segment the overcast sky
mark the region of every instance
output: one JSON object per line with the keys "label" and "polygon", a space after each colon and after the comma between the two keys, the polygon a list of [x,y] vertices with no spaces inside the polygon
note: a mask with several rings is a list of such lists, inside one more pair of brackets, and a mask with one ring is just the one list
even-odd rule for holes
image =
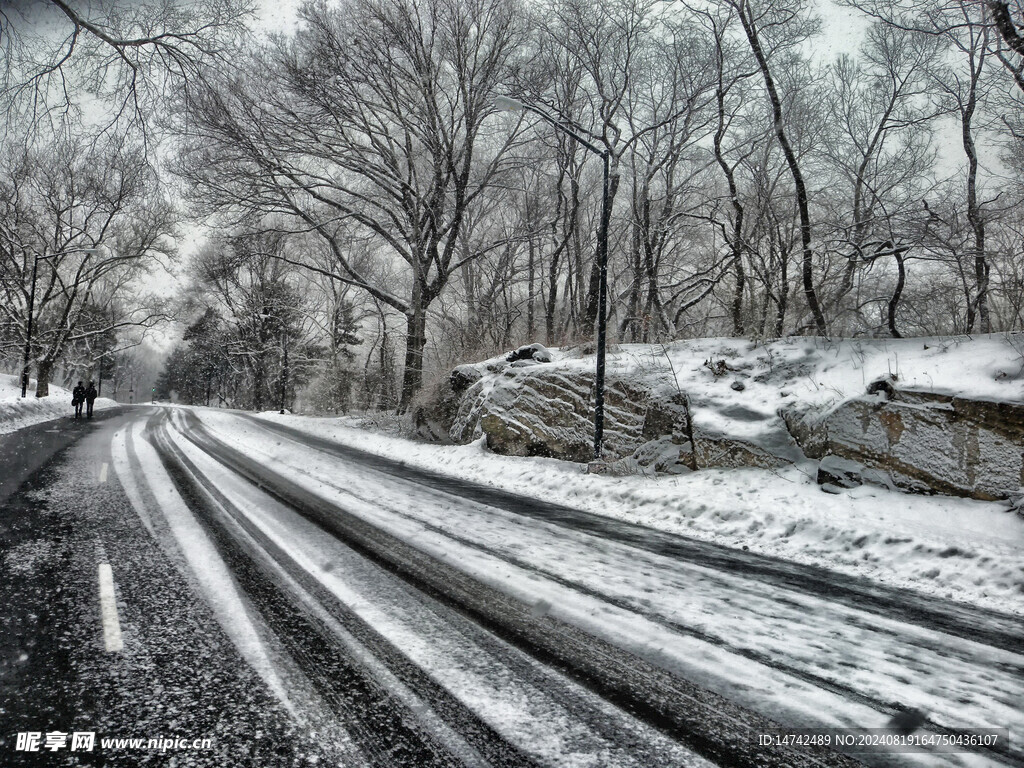
{"label": "overcast sky", "polygon": [[[862,15],[852,9],[839,7],[831,0],[820,0],[820,12],[824,26],[820,52],[823,57],[829,58],[839,53],[855,51],[867,24]],[[298,8],[303,0],[257,0],[260,28],[270,31],[286,31],[294,27]]]}

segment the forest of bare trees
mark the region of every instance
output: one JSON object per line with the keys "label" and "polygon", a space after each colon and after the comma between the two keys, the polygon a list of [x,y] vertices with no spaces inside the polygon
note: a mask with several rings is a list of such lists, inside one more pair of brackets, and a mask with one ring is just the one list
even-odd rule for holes
{"label": "forest of bare trees", "polygon": [[183,210],[166,182],[159,148],[167,143],[169,96],[201,81],[203,72],[224,62],[224,46],[238,42],[250,10],[232,0],[211,0],[202,4],[158,0],[96,4],[45,0],[33,3],[0,3],[0,369],[36,379],[35,396],[47,397],[52,379],[67,385],[74,377],[104,381],[127,398],[152,365],[153,353],[137,348],[148,332],[173,318],[168,293],[148,284],[155,269],[169,266],[176,252],[174,238],[184,222]]}
{"label": "forest of bare trees", "polygon": [[[602,201],[602,159],[532,111],[502,112],[494,99],[507,96],[531,105],[608,156],[609,168],[609,316],[611,342],[656,342],[695,336],[913,336],[1020,331],[1024,325],[1024,10],[1019,3],[935,0],[802,0],[785,4],[747,0],[543,0],[307,0],[293,31],[242,34],[245,7],[225,1],[208,6],[211,25],[174,38],[136,29],[139,44],[80,25],[86,80],[114,106],[107,113],[125,141],[94,140],[89,147],[127,164],[139,145],[154,175],[145,194],[168,195],[175,215],[203,223],[210,236],[179,268],[185,289],[175,302],[182,336],[165,369],[161,392],[195,402],[267,409],[303,401],[320,409],[410,407],[424,386],[458,362],[489,356],[527,342],[567,345],[591,343],[598,311],[597,237]],[[78,51],[59,45],[4,85],[21,99],[20,119],[38,129],[40,91],[57,91]],[[10,204],[0,215],[0,251],[23,276],[29,250],[8,233],[20,228]],[[5,137],[1,186],[19,185],[19,145]],[[151,199],[130,229],[144,251],[158,249],[142,230],[162,209]],[[21,300],[14,296],[0,336],[17,346]],[[836,33],[820,17],[838,12],[855,21],[835,54]],[[41,44],[23,35],[7,55]],[[103,305],[125,314],[137,310],[123,299]],[[169,234],[170,216],[156,227]]]}

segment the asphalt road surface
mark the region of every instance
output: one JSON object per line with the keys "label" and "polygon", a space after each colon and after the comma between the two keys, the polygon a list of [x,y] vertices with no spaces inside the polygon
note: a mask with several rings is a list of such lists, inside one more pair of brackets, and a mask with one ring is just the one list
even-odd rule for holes
{"label": "asphalt road surface", "polygon": [[[207,424],[187,409],[140,406],[99,413],[94,421],[54,421],[0,437],[0,765],[303,766],[671,766],[1024,765],[1024,750],[1014,741],[952,753],[865,752],[817,744],[766,743],[764,736],[828,721],[879,727],[917,703],[893,700],[887,679],[919,676],[924,706],[918,734],[957,736],[951,720],[960,705],[993,726],[1014,728],[1024,722],[1024,632],[1013,618],[945,601],[915,597],[861,580],[702,543],[444,478],[262,421],[238,417],[231,430]],[[261,446],[287,447],[287,459],[270,459]]]}

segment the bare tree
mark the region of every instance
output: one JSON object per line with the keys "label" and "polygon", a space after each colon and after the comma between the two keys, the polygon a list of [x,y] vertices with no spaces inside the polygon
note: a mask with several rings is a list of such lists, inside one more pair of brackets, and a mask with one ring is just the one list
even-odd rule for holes
{"label": "bare tree", "polygon": [[823,144],[822,153],[839,175],[832,191],[835,200],[830,247],[841,254],[845,262],[842,277],[833,288],[829,305],[839,312],[859,309],[863,303],[855,286],[855,277],[891,257],[897,268],[897,284],[887,299],[886,322],[890,335],[899,336],[895,318],[906,277],[904,262],[917,228],[913,225],[920,216],[920,200],[927,195],[935,157],[932,141],[935,119],[946,112],[936,95],[931,74],[940,51],[936,38],[877,22],[869,30],[858,59],[843,55],[831,66],[828,95],[836,117],[834,139]]}
{"label": "bare tree", "polygon": [[85,4],[71,0],[40,0],[30,3],[2,3],[0,7],[0,103],[9,122],[18,114],[34,119],[53,117],[58,119],[84,108],[95,113],[97,97],[109,123],[124,121],[145,129],[166,94],[186,88],[199,77],[203,67],[215,62],[221,66],[230,61],[229,48],[242,33],[253,12],[250,0],[112,0]]}
{"label": "bare tree", "polygon": [[[427,311],[461,265],[457,245],[464,218],[505,163],[503,149],[481,154],[491,103],[508,75],[522,37],[513,0],[447,0],[384,2],[380,0],[350,0],[336,7],[313,1],[302,7],[303,29],[292,39],[280,39],[250,59],[255,76],[210,88],[190,100],[194,140],[183,171],[209,204],[217,208],[281,213],[291,216],[296,229],[316,232],[334,253],[333,278],[360,288],[407,318],[406,352],[401,406],[405,409],[422,381]],[[406,265],[401,281],[380,282],[357,268],[348,257],[352,237],[371,240],[381,259],[398,259]],[[474,258],[483,249],[475,248],[463,258]]]}
{"label": "bare tree", "polygon": [[174,232],[176,212],[160,194],[151,169],[137,145],[109,135],[102,140],[65,140],[40,147],[29,139],[6,145],[0,157],[0,268],[4,298],[2,306],[5,345],[25,346],[33,273],[38,272],[33,312],[32,357],[37,367],[37,397],[47,396],[51,373],[69,346],[94,336],[154,323],[164,318],[159,306],[148,310],[133,302],[106,323],[82,323],[100,297],[125,296],[155,260],[170,253],[166,238]]}
{"label": "bare tree", "polygon": [[814,256],[809,198],[803,171],[788,132],[782,97],[777,86],[777,78],[772,66],[772,55],[806,38],[810,32],[800,15],[806,13],[806,3],[789,4],[785,9],[778,9],[769,4],[759,8],[749,0],[730,0],[729,4],[735,9],[748,42],[762,76],[771,106],[773,123],[777,139],[785,157],[795,187],[800,223],[802,251],[802,282],[804,295],[819,334],[824,335],[828,332],[827,324],[814,284]]}

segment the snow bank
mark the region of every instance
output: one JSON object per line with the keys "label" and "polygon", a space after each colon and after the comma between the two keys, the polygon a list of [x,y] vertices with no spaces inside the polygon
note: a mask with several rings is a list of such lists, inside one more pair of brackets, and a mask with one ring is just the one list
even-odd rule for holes
{"label": "snow bank", "polygon": [[[51,384],[49,397],[36,398],[31,390],[26,398],[21,398],[21,389],[20,378],[16,376],[0,374],[0,434],[6,434],[39,423],[61,418],[73,418],[74,410],[71,405],[72,393],[61,387]],[[94,408],[99,410],[119,406],[117,402],[107,398],[98,398],[94,404]]]}

